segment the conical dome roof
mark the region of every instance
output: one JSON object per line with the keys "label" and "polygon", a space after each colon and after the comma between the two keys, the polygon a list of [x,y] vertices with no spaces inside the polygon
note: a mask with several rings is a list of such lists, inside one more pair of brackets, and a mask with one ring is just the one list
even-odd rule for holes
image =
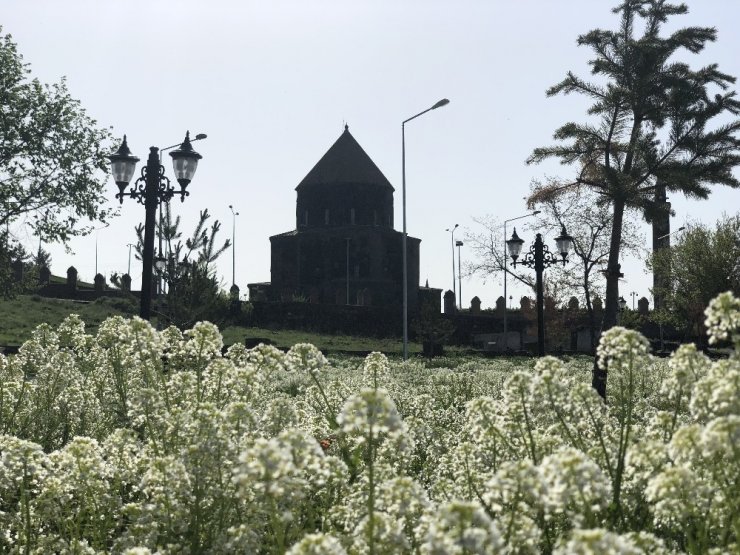
{"label": "conical dome roof", "polygon": [[391,184],[376,165],[350,133],[346,124],[345,130],[313,168],[297,186],[296,190],[320,184],[324,185],[331,184],[341,185],[350,184],[374,184],[394,190]]}

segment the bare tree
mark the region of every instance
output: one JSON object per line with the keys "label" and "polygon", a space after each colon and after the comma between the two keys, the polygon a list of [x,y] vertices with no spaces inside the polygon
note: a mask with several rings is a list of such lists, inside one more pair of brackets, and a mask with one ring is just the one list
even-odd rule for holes
{"label": "bare tree", "polygon": [[[550,198],[530,207],[540,209],[540,216],[531,225],[550,234],[558,233],[564,225],[574,240],[569,264],[559,268],[559,286],[569,293],[578,297],[584,301],[589,317],[591,348],[595,348],[598,325],[595,315],[592,301],[595,296],[604,297],[606,282],[603,269],[609,259],[612,216],[609,205],[591,191],[585,190],[571,190],[558,197]],[[623,224],[621,249],[623,253],[639,256],[643,254],[644,240],[633,221],[626,219]],[[533,183],[533,191],[541,187],[540,183]]]}

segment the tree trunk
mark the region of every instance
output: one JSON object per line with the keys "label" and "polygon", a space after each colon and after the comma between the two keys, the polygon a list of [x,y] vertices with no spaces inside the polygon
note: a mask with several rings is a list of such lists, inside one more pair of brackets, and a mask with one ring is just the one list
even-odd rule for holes
{"label": "tree trunk", "polygon": [[590,289],[588,285],[588,277],[584,281],[584,287],[586,306],[589,320],[590,342],[590,352],[595,354],[596,338],[596,324],[595,315],[590,295]]}
{"label": "tree trunk", "polygon": [[[621,273],[619,259],[625,202],[622,198],[615,198],[613,208],[613,219],[610,242],[610,250],[608,262],[605,305],[601,331],[602,334],[617,324],[619,289],[619,280]],[[595,356],[592,377],[592,387],[606,400],[607,368],[599,367],[598,360]]]}

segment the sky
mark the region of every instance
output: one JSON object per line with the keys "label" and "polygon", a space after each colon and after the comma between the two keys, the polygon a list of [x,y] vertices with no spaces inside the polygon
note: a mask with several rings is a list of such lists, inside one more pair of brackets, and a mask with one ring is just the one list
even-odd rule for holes
{"label": "sky", "polygon": [[[445,97],[451,103],[406,124],[407,233],[421,239],[420,280],[443,290],[453,288],[451,236],[445,230],[459,223],[454,239],[485,231],[476,221],[490,216],[502,220],[528,213],[524,201],[533,179],[573,175],[574,169],[550,162],[528,167],[524,162],[535,147],[552,144],[552,133],[566,121],[586,121],[587,99],[575,96],[546,97],[545,91],[571,71],[588,77],[589,50],[576,45],[577,36],[597,27],[615,29],[618,19],[611,12],[617,0],[455,0],[260,0],[130,0],[123,2],[92,0],[2,0],[2,33],[10,33],[35,77],[50,84],[66,76],[69,91],[102,126],[110,126],[116,139],[126,134],[131,151],[145,161],[149,146],[165,147],[180,142],[186,130],[209,135],[193,145],[203,156],[184,203],[172,200],[173,213],[182,217],[181,229],[188,235],[204,208],[222,223],[221,240],[235,236],[233,277],[231,250],[218,259],[218,271],[227,289],[234,278],[244,294],[248,283],[270,281],[270,236],[295,229],[295,187],[340,135],[345,125],[395,187],[395,228],[401,230],[401,122]],[[62,276],[74,264],[81,279],[91,282],[96,270],[105,275],[126,272],[136,224],[144,220],[143,206],[126,198],[112,224],[64,247],[44,245],[52,254],[52,272]],[[740,76],[739,2],[735,0],[688,0],[689,14],[675,18],[668,28],[692,25],[717,27],[719,40],[689,59],[694,67],[716,62],[724,73]],[[687,223],[713,224],[724,212],[734,214],[740,206],[740,191],[719,186],[706,202],[672,196],[672,230]],[[503,292],[501,276],[462,276],[463,306],[475,295],[489,308]],[[632,292],[649,297],[651,280],[641,259],[623,259],[620,292],[627,300]],[[38,241],[20,226],[13,230],[33,251]],[[141,264],[130,258],[134,289],[140,282]],[[107,189],[111,204],[118,206],[115,183],[109,177]],[[509,292],[517,299],[528,291],[509,280]],[[461,250],[463,269],[472,254],[464,245]],[[642,225],[647,250],[650,239],[648,226]],[[530,244],[534,231],[519,234]],[[233,220],[229,204],[240,214]],[[173,176],[168,159],[165,173]]]}

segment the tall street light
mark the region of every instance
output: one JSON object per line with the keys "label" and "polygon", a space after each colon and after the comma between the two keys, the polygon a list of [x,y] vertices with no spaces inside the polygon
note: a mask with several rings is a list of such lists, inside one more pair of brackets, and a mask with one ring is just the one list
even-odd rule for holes
{"label": "tall street light", "polygon": [[[659,321],[659,332],[660,352],[664,352],[665,348],[664,341],[664,332],[662,318]],[[662,304],[659,292],[653,291],[653,311],[662,308]],[[687,227],[681,226],[676,230],[656,238],[659,241],[668,238],[673,235],[682,231]],[[671,246],[669,240],[665,246],[665,247],[670,249]]]}
{"label": "tall street light", "polygon": [[125,190],[134,174],[136,164],[140,159],[132,154],[128,147],[125,134],[122,144],[116,153],[108,157],[111,162],[112,174],[120,190],[116,195],[122,205],[124,196],[129,196],[145,206],[145,226],[142,264],[143,262],[140,307],[140,317],[149,321],[151,313],[151,302],[156,211],[160,202],[169,200],[176,194],[180,194],[182,202],[189,193],[186,189],[193,177],[199,160],[203,157],[193,150],[188,132],[178,149],[169,153],[172,158],[175,176],[181,188],[177,192],[164,173],[164,167],[160,164],[157,147],[151,147],[146,166],[142,168],[141,175],[127,193]]}
{"label": "tall street light", "polygon": [[[459,305],[459,309],[462,310],[462,304],[461,281],[461,264],[460,249],[463,245],[462,241],[459,240],[454,243],[458,248],[458,285]],[[454,253],[453,256],[454,258]]]}
{"label": "tall street light", "polygon": [[[544,356],[545,352],[543,283],[542,277],[545,267],[561,262],[555,254],[550,252],[548,246],[544,244],[541,234],[537,233],[534,244],[519,263],[535,269],[536,275],[537,308],[538,320],[538,356]],[[562,264],[565,265],[573,240],[566,232],[565,226],[562,226],[561,235],[555,238],[556,247],[562,258]],[[515,267],[524,242],[516,233],[515,228],[512,237],[506,243]]]}
{"label": "tall street light", "polygon": [[129,276],[130,278],[131,266],[131,249],[134,245],[132,243],[128,243],[127,246],[129,247],[128,260],[128,269],[127,273]]}
{"label": "tall street light", "polygon": [[661,236],[656,239],[661,240],[671,236],[684,230],[685,230],[685,226],[682,226],[672,232]]}
{"label": "tall street light", "polygon": [[632,309],[634,312],[635,308],[635,300],[638,295],[638,293],[634,291],[630,293],[630,295],[632,299]]}
{"label": "tall street light", "polygon": [[235,220],[236,216],[239,216],[239,212],[234,211],[233,205],[229,205],[232,215],[232,286],[236,285],[235,284]]}
{"label": "tall street light", "polygon": [[453,284],[452,290],[455,297],[456,297],[455,276],[456,278],[455,271],[455,244],[454,235],[455,231],[460,225],[456,223],[453,228],[448,228],[444,231],[451,233],[451,243],[452,265],[452,286]]}
{"label": "tall street light", "polygon": [[509,219],[504,221],[504,250],[503,254],[504,262],[504,315],[503,319],[504,337],[504,351],[508,350],[508,343],[507,312],[506,308],[507,288],[507,272],[506,239],[507,234],[506,227],[509,222],[525,218],[534,216],[540,213],[542,211],[536,210],[530,213]]}
{"label": "tall street light", "polygon": [[403,355],[404,361],[408,359],[408,294],[407,241],[406,199],[406,183],[405,160],[405,124],[414,119],[432,110],[439,108],[448,104],[449,100],[445,98],[439,101],[429,108],[407,119],[402,122],[402,218],[403,222],[402,245],[402,258],[403,282],[402,286],[403,296]]}
{"label": "tall street light", "polygon": [[111,224],[107,223],[105,225],[94,229],[95,233],[95,274],[93,275],[97,276],[98,272],[98,231],[106,228]]}

